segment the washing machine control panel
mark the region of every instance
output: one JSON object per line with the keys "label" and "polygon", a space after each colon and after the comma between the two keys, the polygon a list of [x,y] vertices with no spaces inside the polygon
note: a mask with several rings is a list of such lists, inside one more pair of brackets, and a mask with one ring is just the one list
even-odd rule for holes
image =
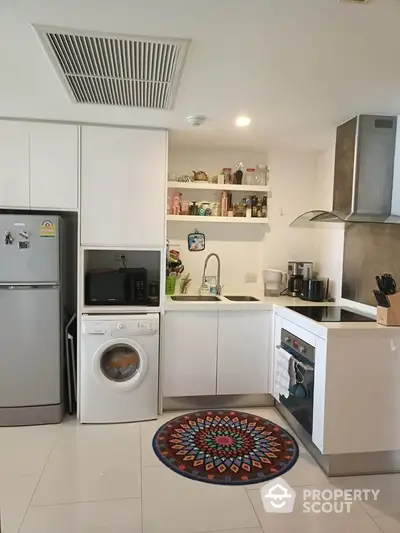
{"label": "washing machine control panel", "polygon": [[137,335],[150,335],[158,333],[158,321],[144,319],[134,321],[118,322],[114,323],[112,329],[112,336],[115,337],[122,336],[127,337],[131,337]]}

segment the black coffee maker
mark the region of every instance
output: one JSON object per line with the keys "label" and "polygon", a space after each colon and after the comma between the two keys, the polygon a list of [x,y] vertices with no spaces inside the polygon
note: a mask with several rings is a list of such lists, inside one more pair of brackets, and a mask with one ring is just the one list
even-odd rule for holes
{"label": "black coffee maker", "polygon": [[299,297],[302,291],[303,287],[303,280],[310,279],[312,278],[313,270],[313,262],[303,262],[289,261],[288,264],[288,284],[287,295],[295,297]]}

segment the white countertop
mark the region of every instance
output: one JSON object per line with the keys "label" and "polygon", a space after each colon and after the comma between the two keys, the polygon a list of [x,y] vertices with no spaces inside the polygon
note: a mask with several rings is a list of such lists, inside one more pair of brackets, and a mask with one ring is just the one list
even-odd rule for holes
{"label": "white countertop", "polygon": [[[311,302],[287,296],[273,297],[268,297],[248,291],[245,295],[257,297],[260,301],[250,302],[244,302],[230,301],[222,295],[219,302],[192,302],[176,301],[172,300],[170,296],[166,296],[165,305],[165,311],[240,311],[244,310],[248,311],[275,310],[278,314],[317,335],[323,337],[327,336],[328,331],[378,330],[386,333],[384,335],[396,332],[396,336],[400,328],[383,326],[373,322],[317,322],[285,307],[292,306],[340,306],[349,308],[356,312],[368,315],[373,319],[376,314],[376,310],[374,307],[361,304],[349,300],[341,299],[334,303],[328,302]],[[240,295],[240,292],[231,291],[231,294]]]}
{"label": "white countertop", "polygon": [[[229,300],[222,295],[217,297],[220,298],[220,302],[194,301],[178,301],[172,300],[171,296],[165,296],[165,311],[201,311],[212,310],[216,311],[221,310],[227,311],[248,310],[273,310],[275,305],[283,306],[308,305],[310,302],[305,302],[295,298],[285,296],[277,297],[266,297],[262,295],[249,292],[244,296],[253,296],[260,301],[240,302]],[[233,295],[242,295],[238,292],[232,292]]]}

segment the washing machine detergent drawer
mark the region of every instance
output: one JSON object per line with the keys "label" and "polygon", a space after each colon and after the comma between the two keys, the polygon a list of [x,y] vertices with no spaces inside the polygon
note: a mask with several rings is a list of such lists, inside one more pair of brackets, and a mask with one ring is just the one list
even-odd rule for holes
{"label": "washing machine detergent drawer", "polygon": [[83,321],[82,324],[82,334],[95,335],[102,335],[111,336],[111,324],[104,321],[98,320],[100,321],[89,321],[91,322]]}

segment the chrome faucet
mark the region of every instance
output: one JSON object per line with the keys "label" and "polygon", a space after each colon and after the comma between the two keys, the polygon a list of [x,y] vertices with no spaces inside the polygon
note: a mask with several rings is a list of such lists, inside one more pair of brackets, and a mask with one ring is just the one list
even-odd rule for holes
{"label": "chrome faucet", "polygon": [[217,278],[216,293],[217,295],[221,295],[222,288],[221,283],[221,262],[219,256],[215,253],[210,253],[206,258],[205,260],[202,279],[202,287],[205,283],[206,271],[209,259],[214,256],[217,260],[218,265],[217,274]]}

